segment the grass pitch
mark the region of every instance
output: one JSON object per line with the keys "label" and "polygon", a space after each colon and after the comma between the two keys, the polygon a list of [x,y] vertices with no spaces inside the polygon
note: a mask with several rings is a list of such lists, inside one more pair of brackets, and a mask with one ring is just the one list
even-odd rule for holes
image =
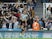
{"label": "grass pitch", "polygon": [[52,38],[0,38],[1,39],[52,39]]}

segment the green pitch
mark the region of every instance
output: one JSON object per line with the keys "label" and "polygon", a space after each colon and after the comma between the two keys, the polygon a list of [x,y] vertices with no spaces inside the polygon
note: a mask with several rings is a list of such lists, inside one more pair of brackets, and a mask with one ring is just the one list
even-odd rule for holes
{"label": "green pitch", "polygon": [[1,39],[52,39],[52,38],[0,38]]}

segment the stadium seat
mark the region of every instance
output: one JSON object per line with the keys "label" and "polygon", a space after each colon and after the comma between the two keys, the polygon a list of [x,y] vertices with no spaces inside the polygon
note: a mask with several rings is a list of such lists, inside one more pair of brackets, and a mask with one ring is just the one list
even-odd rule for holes
{"label": "stadium seat", "polygon": [[8,29],[7,28],[4,28],[0,29],[0,31],[8,31]]}
{"label": "stadium seat", "polygon": [[22,31],[22,29],[18,28],[14,28],[13,31]]}

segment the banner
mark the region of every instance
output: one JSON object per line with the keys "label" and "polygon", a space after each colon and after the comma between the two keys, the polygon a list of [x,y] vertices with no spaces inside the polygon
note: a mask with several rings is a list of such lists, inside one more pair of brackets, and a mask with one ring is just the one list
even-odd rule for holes
{"label": "banner", "polygon": [[0,38],[52,38],[52,32],[41,32],[43,31],[36,32],[32,31],[34,32],[26,32],[23,34],[20,33],[22,32],[13,32],[9,31],[11,32],[0,32]]}

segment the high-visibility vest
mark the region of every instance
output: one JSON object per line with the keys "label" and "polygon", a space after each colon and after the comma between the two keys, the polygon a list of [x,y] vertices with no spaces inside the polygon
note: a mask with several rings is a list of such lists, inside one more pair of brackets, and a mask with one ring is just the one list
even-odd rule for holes
{"label": "high-visibility vest", "polygon": [[40,26],[39,23],[35,22],[34,22],[32,26],[33,30],[38,31],[40,30]]}

